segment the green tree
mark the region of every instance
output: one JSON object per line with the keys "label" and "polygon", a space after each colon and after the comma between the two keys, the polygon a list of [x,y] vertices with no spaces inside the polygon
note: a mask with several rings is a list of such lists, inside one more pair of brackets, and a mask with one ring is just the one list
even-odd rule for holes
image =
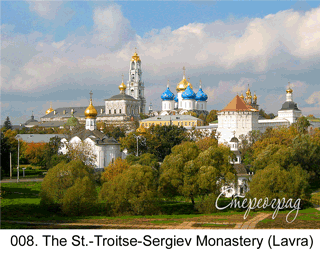
{"label": "green tree", "polygon": [[309,121],[306,117],[302,116],[298,118],[297,122],[292,125],[297,129],[297,131],[301,134],[306,134],[308,131],[308,127],[311,125]]}
{"label": "green tree", "polygon": [[45,151],[44,155],[46,167],[48,169],[53,167],[62,161],[67,162],[69,161],[66,155],[58,154],[58,152],[61,146],[61,140],[59,137],[55,136],[50,139],[49,143],[47,143],[45,147]]}
{"label": "green tree", "polygon": [[8,138],[4,136],[3,132],[1,130],[1,143],[0,141],[1,147],[0,145],[1,153],[1,174],[2,176],[9,173],[10,169],[10,163],[9,165],[10,160],[10,156],[11,148]]}
{"label": "green tree", "polygon": [[157,199],[157,172],[149,166],[144,166],[137,164],[130,167],[121,174],[116,176],[112,179],[104,183],[100,192],[100,198],[107,201],[112,207],[113,213],[119,213],[148,214],[154,213]]}
{"label": "green tree", "polygon": [[171,154],[166,157],[160,169],[160,190],[164,196],[169,197],[180,195],[190,199],[194,206],[195,204],[195,197],[208,195],[212,193],[217,194],[221,186],[234,182],[234,175],[235,171],[230,163],[230,159],[234,156],[228,147],[213,145],[206,150],[201,152],[197,145],[192,142],[186,142],[174,147]]}
{"label": "green tree", "polygon": [[[40,196],[41,200],[40,203],[44,206],[48,206],[57,205],[61,207],[63,206],[64,198],[68,189],[74,186],[78,178],[81,185],[84,182],[89,182],[83,179],[83,178],[87,177],[90,181],[90,183],[94,183],[93,169],[86,165],[80,160],[75,160],[68,163],[62,162],[50,169],[48,171],[42,183],[41,188]],[[78,184],[76,188],[69,193],[69,197],[73,193],[72,191],[76,190],[80,185]]]}
{"label": "green tree", "polygon": [[205,124],[207,125],[212,122],[217,120],[218,118],[218,114],[217,116],[218,111],[216,110],[211,110],[207,116],[206,118],[206,122]]}
{"label": "green tree", "polygon": [[263,169],[258,171],[253,177],[250,183],[250,190],[249,195],[258,199],[262,198],[263,199],[267,197],[270,201],[273,199],[279,199],[286,198],[287,200],[291,198],[296,199],[300,198],[303,199],[308,199],[310,195],[308,180],[308,173],[299,166],[295,166],[291,165],[287,170],[277,163],[272,163]]}
{"label": "green tree", "polygon": [[163,161],[164,157],[170,154],[171,150],[174,146],[180,144],[183,140],[188,140],[187,135],[184,128],[172,125],[166,126],[160,126],[152,126],[146,130],[145,134],[140,136],[139,133],[130,133],[126,138],[120,138],[121,148],[123,149],[127,149],[129,153],[136,154],[137,148],[137,136],[139,136],[138,142],[139,154],[148,153],[156,155],[159,161]]}
{"label": "green tree", "polygon": [[12,126],[11,122],[9,118],[9,116],[7,116],[5,121],[4,122],[4,127],[6,130],[10,130],[8,129],[12,130]]}
{"label": "green tree", "polygon": [[63,197],[62,202],[62,210],[65,214],[70,215],[76,216],[77,215],[88,214],[93,207],[97,200],[97,193],[94,181],[87,176],[76,179],[73,186],[69,187],[66,191]]}

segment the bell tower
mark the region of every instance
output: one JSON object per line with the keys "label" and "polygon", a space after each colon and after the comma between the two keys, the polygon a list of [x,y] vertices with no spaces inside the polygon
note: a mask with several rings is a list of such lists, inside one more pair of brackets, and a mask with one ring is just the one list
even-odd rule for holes
{"label": "bell tower", "polygon": [[127,85],[126,94],[131,96],[140,101],[139,112],[140,113],[145,113],[146,101],[145,97],[144,96],[144,83],[142,80],[141,60],[137,53],[136,49],[135,52],[130,62],[129,75],[129,79],[127,83]]}

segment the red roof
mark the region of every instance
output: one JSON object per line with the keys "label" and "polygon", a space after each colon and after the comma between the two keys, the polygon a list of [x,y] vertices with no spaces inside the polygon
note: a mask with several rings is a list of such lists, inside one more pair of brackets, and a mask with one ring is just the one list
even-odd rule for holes
{"label": "red roof", "polygon": [[237,94],[236,97],[222,110],[220,111],[251,111],[256,110],[251,107],[250,105],[246,105],[243,99],[241,99]]}

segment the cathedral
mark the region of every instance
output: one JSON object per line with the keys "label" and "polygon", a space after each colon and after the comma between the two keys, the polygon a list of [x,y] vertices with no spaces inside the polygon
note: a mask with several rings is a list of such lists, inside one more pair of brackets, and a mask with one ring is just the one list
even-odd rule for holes
{"label": "cathedral", "polygon": [[[140,119],[140,113],[145,113],[146,104],[146,100],[144,96],[144,83],[142,79],[141,60],[136,51],[131,58],[129,69],[129,79],[126,86],[122,78],[122,84],[119,85],[119,94],[113,96],[105,100],[104,106],[96,106],[97,112],[96,120],[99,122],[105,122],[106,124],[123,125],[132,125],[133,119]],[[58,123],[59,126],[63,126],[69,118],[74,117],[78,119],[79,123],[86,123],[85,111],[86,107],[65,107],[53,109],[52,104],[47,111],[45,116],[41,117],[41,122],[39,125],[51,122]]]}
{"label": "cathedral", "polygon": [[196,112],[198,114],[205,113],[203,114],[208,114],[207,107],[207,102],[208,96],[202,91],[201,80],[200,82],[199,89],[197,93],[195,93],[191,84],[186,78],[185,72],[185,68],[183,66],[183,78],[178,84],[176,88],[177,92],[175,96],[171,91],[169,86],[169,82],[168,80],[167,89],[161,94],[162,104],[162,110],[159,115],[167,115],[184,114],[190,111]]}

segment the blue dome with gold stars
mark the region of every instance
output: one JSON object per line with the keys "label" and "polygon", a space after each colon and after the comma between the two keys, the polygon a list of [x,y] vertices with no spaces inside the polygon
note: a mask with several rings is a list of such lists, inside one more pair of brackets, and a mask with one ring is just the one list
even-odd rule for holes
{"label": "blue dome with gold stars", "polygon": [[201,87],[200,88],[196,95],[195,99],[198,101],[206,101],[208,98],[207,94],[204,93]]}
{"label": "blue dome with gold stars", "polygon": [[196,95],[194,91],[191,89],[190,84],[189,84],[187,88],[182,94],[183,95],[181,95],[183,99],[195,99]]}
{"label": "blue dome with gold stars", "polygon": [[161,99],[164,100],[172,100],[174,99],[174,95],[170,90],[168,86],[166,90],[161,96]]}

